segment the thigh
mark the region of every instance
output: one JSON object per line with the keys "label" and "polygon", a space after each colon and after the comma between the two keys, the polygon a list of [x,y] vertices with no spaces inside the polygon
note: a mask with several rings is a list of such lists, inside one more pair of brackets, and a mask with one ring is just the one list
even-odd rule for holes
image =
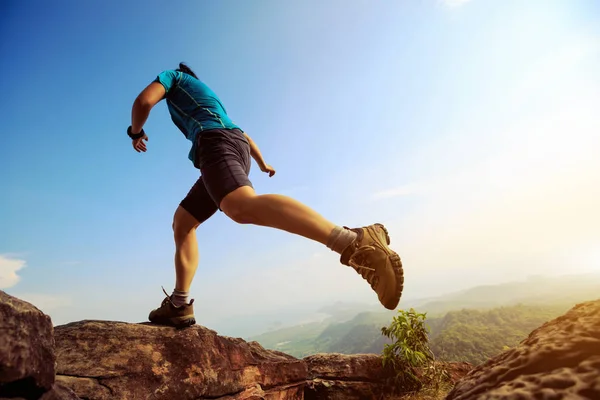
{"label": "thigh", "polygon": [[247,169],[243,163],[236,159],[225,155],[223,158],[207,167],[203,168],[202,172],[205,182],[207,191],[215,204],[220,208],[221,201],[230,193],[243,186],[247,186],[252,187],[252,183],[249,179]]}
{"label": "thigh", "polygon": [[199,225],[212,216],[218,209],[216,204],[207,190],[203,176],[201,176],[192,187],[184,199],[180,202],[180,206],[193,216],[198,221]]}
{"label": "thigh", "polygon": [[248,143],[240,133],[224,131],[220,134],[208,136],[200,139],[199,144],[199,149],[201,164],[200,168],[206,189],[215,204],[219,206],[224,197],[233,191],[243,186],[252,186],[249,176],[251,162],[250,149]]}

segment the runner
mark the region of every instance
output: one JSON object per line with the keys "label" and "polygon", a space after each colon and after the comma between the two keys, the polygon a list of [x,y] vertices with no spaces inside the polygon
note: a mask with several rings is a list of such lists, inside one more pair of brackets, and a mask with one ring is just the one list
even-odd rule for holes
{"label": "runner", "polygon": [[307,206],[289,197],[276,194],[257,195],[248,177],[253,158],[261,170],[271,177],[275,175],[275,169],[266,163],[257,145],[242,129],[232,122],[219,98],[187,65],[180,63],[177,69],[164,71],[137,96],[132,108],[132,122],[127,131],[136,152],[146,152],[148,137],[143,129],[151,110],[156,104],[165,99],[173,122],[192,144],[188,157],[201,175],[175,211],[173,222],[174,239],[176,246],[174,261],[176,274],[175,287],[170,296],[163,288],[166,297],[159,308],[151,311],[148,319],[154,323],[179,327],[189,326],[196,323],[193,308],[193,299],[188,302],[189,292],[199,261],[196,228],[219,210],[237,223],[259,225],[283,230],[318,242],[339,253],[341,264],[352,267],[368,282],[385,308],[392,310],[397,307],[403,290],[403,270],[399,255],[389,248],[390,240],[386,228],[378,223],[358,228],[350,228],[334,224]]}

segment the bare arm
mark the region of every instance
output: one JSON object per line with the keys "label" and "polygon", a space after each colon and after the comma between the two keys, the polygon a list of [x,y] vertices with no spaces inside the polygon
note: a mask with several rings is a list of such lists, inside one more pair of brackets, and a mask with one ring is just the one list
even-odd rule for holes
{"label": "bare arm", "polygon": [[260,150],[257,145],[252,139],[251,137],[244,132],[244,135],[248,141],[250,145],[251,153],[251,155],[256,162],[260,168],[262,170],[266,165],[266,164]]}
{"label": "bare arm", "polygon": [[[148,118],[151,110],[159,101],[163,99],[166,92],[163,86],[159,82],[154,82],[149,85],[138,95],[133,104],[131,118],[131,133],[136,134],[141,133],[142,129]],[[148,136],[144,134],[142,137],[136,139],[132,139],[132,147],[138,152],[146,152],[147,148],[144,141],[148,141]]]}
{"label": "bare arm", "polygon": [[142,130],[143,126],[147,120],[151,110],[165,95],[165,89],[159,82],[152,82],[138,95],[133,104],[132,111],[132,133],[138,133]]}
{"label": "bare arm", "polygon": [[250,146],[252,158],[255,160],[261,170],[261,171],[269,173],[269,176],[273,176],[275,173],[275,171],[270,165],[266,164],[258,146],[252,139],[251,137],[244,132],[244,135],[248,141]]}

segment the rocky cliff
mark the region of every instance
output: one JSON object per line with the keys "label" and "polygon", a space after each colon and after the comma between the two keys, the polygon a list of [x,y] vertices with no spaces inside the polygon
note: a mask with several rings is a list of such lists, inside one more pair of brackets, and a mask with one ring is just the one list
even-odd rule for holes
{"label": "rocky cliff", "polygon": [[578,304],[564,315],[549,322],[534,331],[516,348],[506,351],[476,368],[463,378],[447,396],[447,400],[527,399],[581,399],[600,400],[600,300]]}
{"label": "rocky cliff", "polygon": [[[391,393],[392,389],[385,381],[393,372],[383,368],[380,356],[373,354],[357,355],[321,354],[301,359],[276,351],[267,350],[257,343],[219,335],[214,331],[198,325],[181,330],[144,323],[139,324],[105,321],[83,321],[53,327],[49,318],[32,305],[0,292],[0,329],[2,333],[0,345],[0,399],[89,400],[186,399],[276,400],[318,399],[322,400],[345,399],[380,399]],[[471,366],[458,374],[462,377]]]}
{"label": "rocky cliff", "polygon": [[57,381],[71,388],[80,396],[91,400],[160,399],[212,399],[230,396],[237,398],[257,398],[261,396],[280,399],[297,399],[304,389],[307,373],[307,366],[303,361],[282,353],[266,350],[257,343],[248,343],[240,339],[219,336],[216,332],[198,325],[182,330],[146,324],[135,324],[101,321],[82,321],[55,328],[57,368]]}
{"label": "rocky cliff", "polygon": [[[49,318],[34,306],[0,291],[0,400],[78,400],[215,399],[248,400],[268,399],[288,400],[295,399],[334,400],[385,399],[393,392],[386,382],[393,372],[383,368],[379,355],[355,355],[321,354],[299,359],[283,353],[265,349],[257,343],[219,335],[212,330],[198,326],[180,330],[143,323],[139,324],[104,321],[84,321],[53,327]],[[458,383],[447,399],[495,399],[506,398],[541,399],[584,398],[600,400],[600,301],[579,305],[562,317],[550,322],[532,333],[520,346],[501,355],[474,370]],[[469,364],[447,363],[454,382],[460,379],[472,369]]]}
{"label": "rocky cliff", "polygon": [[50,318],[32,305],[8,295],[0,290],[0,400],[7,398],[15,399],[70,400],[80,399],[71,390],[56,383],[55,378],[55,360],[53,328]]}

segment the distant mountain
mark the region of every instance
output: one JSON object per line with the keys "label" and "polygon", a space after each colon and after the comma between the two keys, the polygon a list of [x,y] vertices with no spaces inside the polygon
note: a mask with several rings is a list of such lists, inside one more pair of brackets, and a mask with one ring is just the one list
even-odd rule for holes
{"label": "distant mountain", "polygon": [[466,361],[472,364],[479,364],[498,354],[507,347],[514,347],[534,329],[568,311],[572,307],[565,305],[517,305],[491,309],[486,311],[464,309],[447,313],[444,317],[431,319],[427,322],[431,329],[430,338],[431,349],[439,360],[450,361]]}
{"label": "distant mountain", "polygon": [[473,309],[487,309],[500,306],[520,304],[573,304],[595,298],[600,292],[600,274],[582,274],[580,275],[567,275],[555,277],[534,276],[525,281],[504,283],[496,285],[477,286],[466,290],[441,296],[436,298],[425,299],[406,303],[403,308],[413,307],[422,312],[427,312],[429,316],[438,316],[450,311],[466,308]]}
{"label": "distant mountain", "polygon": [[[577,303],[597,298],[600,294],[600,275],[589,274],[557,277],[534,277],[522,282],[513,282],[496,285],[480,286],[436,298],[408,301],[400,306],[405,309],[413,307],[420,312],[427,312],[427,323],[430,328],[432,345],[443,359],[477,362],[504,347],[514,345],[534,328],[549,319],[559,315]],[[278,350],[300,357],[320,352],[359,353],[380,353],[386,340],[381,334],[380,327],[389,325],[396,311],[365,312],[355,313],[353,318],[345,319],[352,311],[340,304],[319,310],[322,312],[338,310],[338,319],[332,318],[317,322],[279,329],[249,338],[257,341],[267,348]]]}
{"label": "distant mountain", "polygon": [[[326,321],[295,326],[265,333],[248,339],[261,343],[262,347],[281,351],[298,357],[302,357],[321,352],[336,352],[348,354],[374,351],[356,351],[369,346],[364,343],[365,338],[373,342],[379,341],[380,327],[387,324],[395,314],[394,310],[384,312],[364,312],[357,315],[349,321],[339,322]],[[353,337],[363,342],[352,345]]]}
{"label": "distant mountain", "polygon": [[317,303],[309,303],[299,304],[294,307],[283,310],[277,310],[265,313],[236,315],[230,315],[224,318],[205,323],[224,335],[242,337],[247,339],[261,334],[278,330],[285,330],[290,327],[325,322],[329,323],[345,321],[354,317],[358,312],[380,310],[380,305],[374,304],[336,302],[327,306]]}

